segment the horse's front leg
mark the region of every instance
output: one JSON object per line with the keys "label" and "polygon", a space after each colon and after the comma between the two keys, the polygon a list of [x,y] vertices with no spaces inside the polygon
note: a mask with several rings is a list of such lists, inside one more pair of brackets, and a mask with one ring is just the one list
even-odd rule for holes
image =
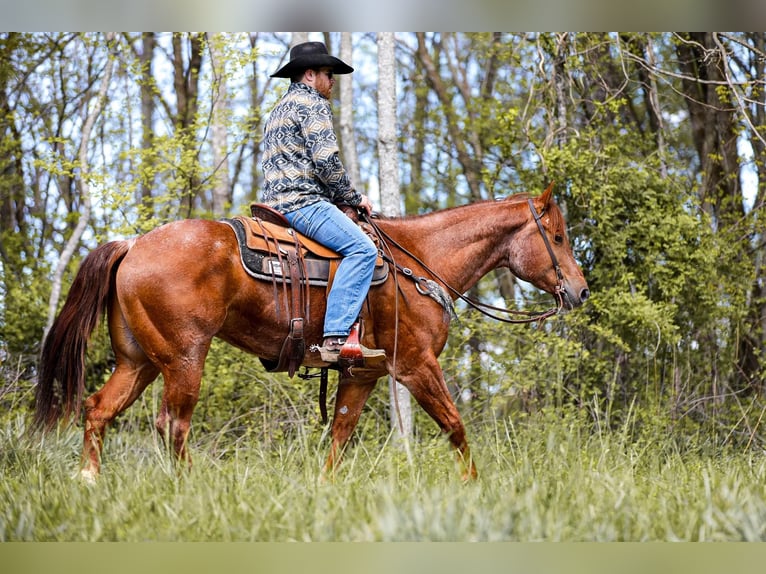
{"label": "horse's front leg", "polygon": [[328,458],[325,464],[323,474],[332,476],[340,463],[344,447],[358,423],[362,410],[376,383],[377,377],[371,380],[341,377],[338,387],[331,430],[331,437],[332,441]]}
{"label": "horse's front leg", "polygon": [[399,376],[398,381],[407,387],[420,406],[426,411],[448,437],[452,445],[456,449],[464,481],[476,479],[478,475],[466,438],[465,428],[460,415],[445,383],[441,369],[435,357],[429,357],[420,356],[419,364],[413,369]]}

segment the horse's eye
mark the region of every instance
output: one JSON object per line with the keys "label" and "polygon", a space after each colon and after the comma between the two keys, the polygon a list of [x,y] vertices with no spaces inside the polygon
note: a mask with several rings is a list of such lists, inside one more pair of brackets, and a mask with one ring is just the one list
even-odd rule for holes
{"label": "horse's eye", "polygon": [[561,245],[563,242],[563,235],[562,235],[558,233],[554,235],[554,241],[557,245]]}

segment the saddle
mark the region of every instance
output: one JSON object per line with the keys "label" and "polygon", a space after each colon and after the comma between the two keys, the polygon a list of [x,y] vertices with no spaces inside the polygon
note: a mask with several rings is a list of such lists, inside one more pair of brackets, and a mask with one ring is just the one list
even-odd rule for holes
{"label": "saddle", "polygon": [[[291,228],[287,219],[280,213],[265,205],[253,203],[251,207],[251,218],[240,216],[222,220],[234,229],[238,241],[241,261],[246,272],[255,279],[272,282],[278,321],[285,315],[288,332],[277,360],[260,359],[265,368],[272,372],[287,371],[291,378],[302,363],[305,353],[304,328],[310,313],[309,286],[325,286],[328,292],[342,257],[337,253]],[[379,255],[373,275],[372,286],[385,282],[389,271],[387,263]]]}

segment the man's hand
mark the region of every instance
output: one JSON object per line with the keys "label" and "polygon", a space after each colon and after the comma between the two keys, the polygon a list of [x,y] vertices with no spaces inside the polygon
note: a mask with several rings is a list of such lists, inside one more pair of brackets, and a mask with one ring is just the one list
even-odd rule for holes
{"label": "man's hand", "polygon": [[362,200],[357,207],[363,211],[367,216],[370,216],[372,211],[372,204],[367,196],[362,194]]}

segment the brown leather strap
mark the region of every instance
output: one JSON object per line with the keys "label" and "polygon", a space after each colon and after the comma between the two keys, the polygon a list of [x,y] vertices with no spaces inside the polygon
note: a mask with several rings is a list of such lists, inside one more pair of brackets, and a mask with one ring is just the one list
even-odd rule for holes
{"label": "brown leather strap", "polygon": [[[284,264],[280,247],[277,239],[271,235],[267,233],[263,223],[260,219],[251,220],[260,228],[268,254],[276,257],[280,265],[280,269],[284,269]],[[275,313],[278,321],[280,317],[280,302],[277,283],[278,283],[276,275],[272,268],[271,272],[272,278],[272,283],[275,305]],[[287,292],[287,286],[282,281],[282,290],[286,309],[288,305]],[[245,223],[249,221],[244,218],[236,218]]]}
{"label": "brown leather strap", "polygon": [[327,424],[328,418],[326,402],[328,381],[328,368],[321,368],[320,377],[319,405],[322,424]]}
{"label": "brown leather strap", "polygon": [[297,249],[295,252],[288,252],[287,256],[291,283],[290,287],[291,297],[290,319],[288,336],[280,354],[280,364],[285,361],[289,377],[292,377],[302,362],[305,351],[305,343],[303,337],[304,321],[303,298],[303,290],[306,289],[301,279],[303,274],[300,264],[300,253]]}

